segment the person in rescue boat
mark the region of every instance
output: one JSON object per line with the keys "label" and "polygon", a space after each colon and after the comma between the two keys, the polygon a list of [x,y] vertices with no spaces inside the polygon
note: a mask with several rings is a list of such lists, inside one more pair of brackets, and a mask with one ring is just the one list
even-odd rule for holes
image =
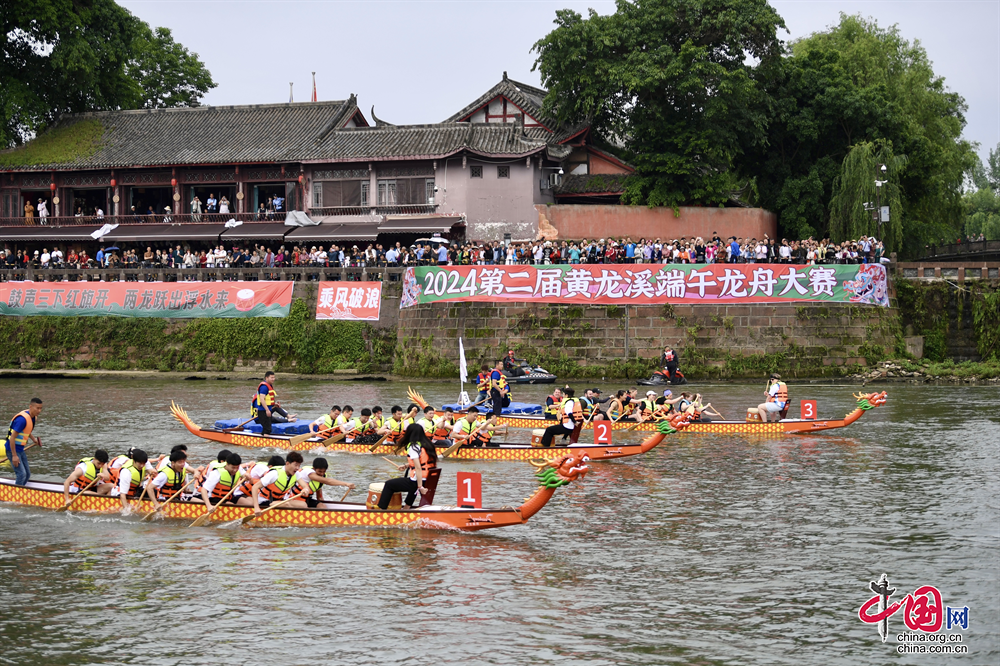
{"label": "person in rescue boat", "polygon": [[[199,490],[202,501],[209,507],[208,514],[213,513],[222,499],[227,496],[234,487],[238,488],[244,477],[241,469],[242,459],[238,454],[228,453],[221,466],[212,463]],[[236,505],[235,490],[226,500],[226,504]]]}
{"label": "person in rescue boat", "polygon": [[40,448],[42,444],[40,438],[31,434],[43,407],[42,399],[36,397],[31,399],[28,409],[21,411],[12,418],[4,444],[6,457],[15,470],[15,485],[24,486],[30,480],[31,472],[25,452],[26,444],[30,440]]}
{"label": "person in rescue boat", "polygon": [[756,409],[762,421],[766,422],[773,421],[780,421],[782,412],[788,404],[788,392],[787,385],[782,381],[779,373],[772,373],[768,381],[768,385],[765,393],[766,397],[766,401],[758,405]]}
{"label": "person in rescue boat", "polygon": [[[296,491],[303,491],[303,495],[308,494],[309,487],[307,483],[298,481],[297,473],[303,464],[303,456],[297,451],[290,451],[285,458],[285,463],[283,467],[272,469],[255,482],[251,491],[255,515],[260,515],[270,504],[279,502],[289,498]],[[290,502],[286,507],[295,505],[301,508],[307,506],[303,500],[299,499],[294,502]]]}
{"label": "person in rescue boat", "polygon": [[263,435],[270,435],[272,431],[272,423],[294,422],[297,418],[295,414],[290,414],[280,406],[274,388],[275,374],[272,370],[265,373],[264,379],[259,385],[252,401],[251,410],[256,422],[261,425]]}
{"label": "person in rescue boat", "polygon": [[525,370],[520,366],[524,359],[515,358],[513,350],[508,350],[507,355],[502,360],[502,370],[512,377],[518,377],[526,375]]}
{"label": "person in rescue boat", "polygon": [[545,400],[545,406],[544,416],[546,420],[559,420],[560,409],[564,398],[561,389],[557,387],[553,391]]}
{"label": "person in rescue boat", "polygon": [[660,364],[668,373],[669,379],[671,383],[674,383],[676,379],[676,375],[679,364],[679,356],[675,350],[670,345],[666,345],[662,354],[661,355]]}
{"label": "person in rescue boat", "polygon": [[407,428],[400,443],[406,447],[407,465],[398,467],[407,470],[403,477],[391,479],[385,482],[380,496],[378,505],[381,510],[387,510],[393,495],[398,492],[407,492],[403,503],[406,508],[412,509],[418,493],[422,495],[427,491],[424,484],[429,472],[437,466],[437,455],[434,444],[429,440],[423,428],[416,424],[411,424]]}
{"label": "person in rescue boat", "polygon": [[311,492],[302,500],[294,500],[285,505],[290,508],[316,508],[323,499],[323,485],[347,487],[350,491],[356,488],[354,484],[337,480],[326,476],[329,466],[326,458],[315,458],[311,466],[302,466],[296,474],[298,483],[300,487],[304,485]]}
{"label": "person in rescue boat", "polygon": [[478,394],[477,399],[475,404],[481,404],[485,402],[489,399],[491,384],[491,368],[486,364],[482,364],[481,369],[476,379]]}
{"label": "person in rescue boat", "polygon": [[541,442],[542,447],[552,447],[554,437],[572,435],[576,429],[577,425],[582,425],[583,419],[581,402],[574,397],[575,393],[574,389],[568,387],[563,390],[565,396],[560,411],[560,422],[545,429]]}
{"label": "person in rescue boat", "polygon": [[88,490],[99,495],[108,495],[114,486],[105,480],[110,478],[104,470],[109,461],[109,456],[107,451],[103,449],[97,449],[92,457],[85,457],[80,460],[69,477],[64,482],[64,498],[67,505],[71,500],[70,493],[80,493],[99,477],[103,479]]}

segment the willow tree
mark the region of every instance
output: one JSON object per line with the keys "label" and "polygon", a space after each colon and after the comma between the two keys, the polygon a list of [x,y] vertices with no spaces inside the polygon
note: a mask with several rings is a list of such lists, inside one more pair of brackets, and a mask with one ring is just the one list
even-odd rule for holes
{"label": "willow tree", "polygon": [[[891,141],[877,140],[872,142],[862,142],[852,146],[842,164],[840,173],[834,180],[830,208],[830,238],[836,242],[855,239],[863,235],[881,237],[888,250],[897,250],[901,246],[903,227],[900,180],[906,163],[906,156],[893,154]],[[880,234],[873,209],[876,204],[889,207],[889,221],[883,223]],[[883,182],[880,188],[876,181]],[[881,166],[887,167],[883,173]]]}

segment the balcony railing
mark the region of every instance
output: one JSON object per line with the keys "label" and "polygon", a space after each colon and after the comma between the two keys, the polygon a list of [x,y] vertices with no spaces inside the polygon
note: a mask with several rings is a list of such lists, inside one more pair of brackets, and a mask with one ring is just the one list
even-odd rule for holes
{"label": "balcony railing", "polygon": [[371,281],[398,282],[406,267],[390,266],[341,267],[317,266],[313,267],[276,267],[268,268],[250,267],[173,269],[169,268],[87,268],[83,269],[63,268],[54,269],[24,268],[0,268],[0,282],[26,281],[43,282],[105,282],[116,281],[139,282],[232,281]]}
{"label": "balcony railing", "polygon": [[378,206],[346,206],[311,208],[309,212],[312,217],[323,216],[355,216],[386,215],[427,214],[435,212],[437,204],[408,204],[404,205]]}
{"label": "balcony railing", "polygon": [[247,223],[284,222],[286,212],[277,212],[269,215],[253,213],[213,214],[167,214],[161,213],[150,215],[126,215],[98,217],[94,216],[50,216],[46,218],[0,217],[0,226],[25,226],[48,227],[83,226],[101,226],[105,224],[184,224],[199,223],[222,224],[232,219]]}
{"label": "balcony railing", "polygon": [[921,258],[926,259],[951,259],[965,257],[975,258],[979,257],[1000,256],[1000,241],[991,241],[983,240],[928,247]]}

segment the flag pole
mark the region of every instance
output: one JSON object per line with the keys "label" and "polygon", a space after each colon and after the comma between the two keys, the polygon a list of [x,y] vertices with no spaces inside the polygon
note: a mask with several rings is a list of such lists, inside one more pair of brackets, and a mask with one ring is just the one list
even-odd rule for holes
{"label": "flag pole", "polygon": [[290,92],[289,103],[293,103],[293,82],[289,82],[290,88]]}

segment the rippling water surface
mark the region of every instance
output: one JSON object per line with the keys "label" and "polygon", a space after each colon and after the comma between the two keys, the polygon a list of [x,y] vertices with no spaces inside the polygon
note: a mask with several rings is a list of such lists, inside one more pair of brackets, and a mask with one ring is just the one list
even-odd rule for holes
{"label": "rippling water surface", "polygon": [[[595,464],[587,478],[558,491],[549,505],[526,526],[469,534],[418,530],[189,528],[173,521],[139,525],[136,518],[67,514],[0,504],[0,663],[269,664],[457,663],[722,664],[997,663],[1000,658],[1000,421],[1000,390],[992,387],[889,387],[889,402],[851,427],[824,435],[767,438],[676,435],[646,456]],[[133,444],[160,453],[183,441],[196,462],[213,458],[219,446],[190,436],[168,413],[174,399],[200,424],[245,413],[256,382],[125,379],[45,380],[0,380],[0,408],[7,419],[38,394],[46,403],[37,431],[46,446],[29,453],[35,480],[62,480],[75,460],[101,446],[116,454]],[[874,626],[860,623],[856,610],[871,596],[867,584],[884,572],[898,591],[894,600],[924,584],[938,586],[947,605],[970,607],[970,629],[963,634],[968,655],[897,655],[895,635],[904,629],[900,613],[890,619],[890,641],[883,645]],[[313,418],[334,403],[361,406],[405,404],[405,384],[289,381],[277,386],[283,404]],[[454,503],[456,470],[482,471],[486,505],[518,504],[536,485],[525,463],[446,462],[437,500]],[[378,457],[330,453],[332,475],[362,487],[390,477],[390,467]],[[821,417],[839,417],[853,407],[852,386],[792,385],[792,399],[817,398]],[[760,386],[703,386],[704,391],[728,417],[760,401]],[[432,403],[455,400],[456,386],[440,383],[415,384]],[[519,388],[516,398],[541,401],[545,387]],[[246,458],[260,452],[237,449]]]}

